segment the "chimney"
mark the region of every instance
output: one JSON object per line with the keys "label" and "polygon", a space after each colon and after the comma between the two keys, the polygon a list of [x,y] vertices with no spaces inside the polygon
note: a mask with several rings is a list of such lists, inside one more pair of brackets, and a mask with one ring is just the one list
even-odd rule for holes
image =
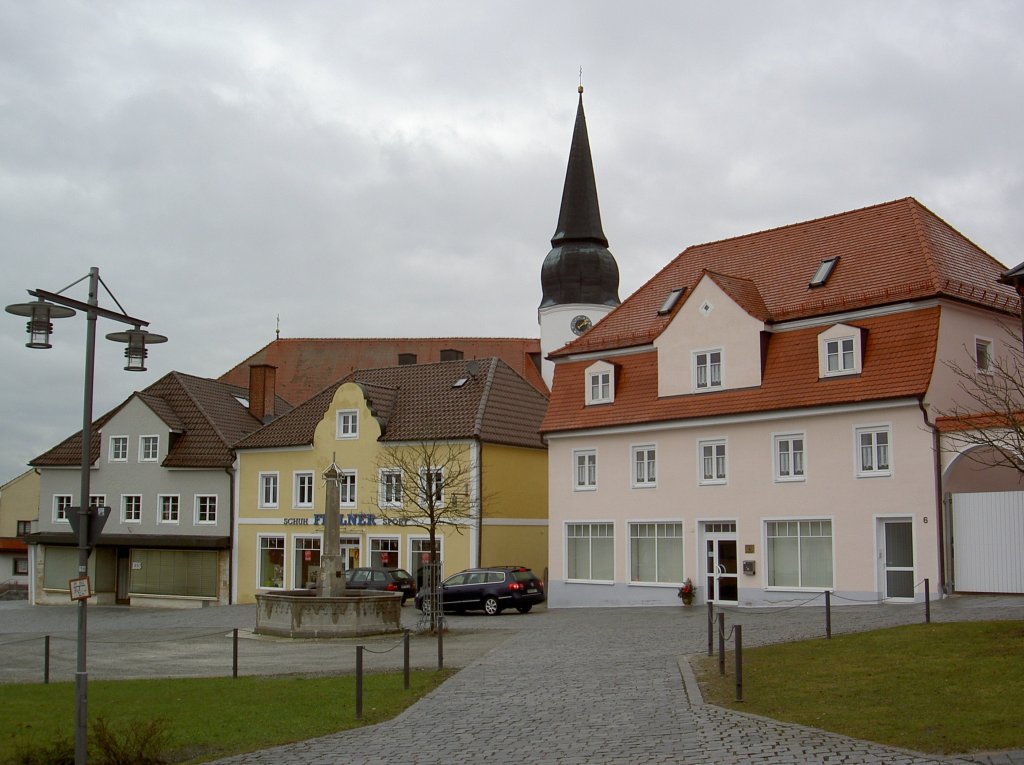
{"label": "chimney", "polygon": [[249,409],[251,414],[262,423],[266,423],[275,418],[276,376],[276,367],[268,364],[254,364],[249,366]]}

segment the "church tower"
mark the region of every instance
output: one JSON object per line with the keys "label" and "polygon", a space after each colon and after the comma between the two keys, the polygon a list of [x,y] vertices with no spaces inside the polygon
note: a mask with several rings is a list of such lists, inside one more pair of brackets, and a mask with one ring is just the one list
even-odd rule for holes
{"label": "church tower", "polygon": [[[541,271],[542,299],[538,311],[542,357],[546,360],[547,355],[585,332],[620,303],[618,292],[619,277],[617,264],[609,249],[602,227],[596,185],[582,98],[583,86],[579,88],[579,100],[556,232],[551,240],[552,248],[544,260]],[[554,363],[544,360],[542,364],[542,375],[549,388],[553,381]]]}

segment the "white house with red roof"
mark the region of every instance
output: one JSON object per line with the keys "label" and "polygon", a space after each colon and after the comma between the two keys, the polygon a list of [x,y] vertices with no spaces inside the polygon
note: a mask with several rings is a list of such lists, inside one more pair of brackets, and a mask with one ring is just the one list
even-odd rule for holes
{"label": "white house with red roof", "polygon": [[1020,327],[1020,301],[1012,288],[998,282],[1003,266],[911,197],[837,215],[689,248],[579,338],[549,354],[555,373],[543,432],[549,444],[550,606],[676,605],[680,583],[692,579],[699,600],[748,606],[803,603],[829,589],[838,603],[922,600],[927,582],[932,594],[955,591],[957,564],[994,565],[1022,540],[955,545],[956,495],[1020,488],[1016,470],[977,471],[965,456],[949,452],[937,418],[958,406],[958,382],[948,363],[986,374],[991,360],[1011,351],[1009,328]]}

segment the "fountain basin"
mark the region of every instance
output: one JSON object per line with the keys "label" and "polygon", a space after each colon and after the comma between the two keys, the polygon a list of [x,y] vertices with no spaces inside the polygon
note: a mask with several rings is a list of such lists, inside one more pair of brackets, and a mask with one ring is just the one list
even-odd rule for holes
{"label": "fountain basin", "polygon": [[382,634],[401,631],[401,614],[402,594],[378,591],[354,590],[341,597],[317,597],[315,590],[294,590],[256,595],[257,607],[256,634],[295,638],[330,638]]}

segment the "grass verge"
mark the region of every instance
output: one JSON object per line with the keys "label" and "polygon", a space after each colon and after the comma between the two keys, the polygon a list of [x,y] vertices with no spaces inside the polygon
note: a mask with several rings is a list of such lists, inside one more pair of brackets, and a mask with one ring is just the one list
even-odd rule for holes
{"label": "grass verge", "polygon": [[726,677],[719,676],[716,657],[699,657],[693,663],[705,701],[729,708],[811,726],[862,739],[930,753],[947,753],[1024,748],[1024,623],[1018,621],[924,624],[743,650],[743,702],[735,702],[734,654],[726,656]]}
{"label": "grass verge", "polygon": [[[449,677],[453,671],[411,672],[410,691],[404,691],[402,672],[364,675],[362,720],[355,720],[355,680],[354,676],[306,677],[261,677],[96,681],[89,683],[88,712],[91,721],[102,717],[117,727],[159,719],[167,721],[167,762],[192,763],[311,738],[392,718]],[[7,763],[15,753],[29,747],[44,748],[61,737],[74,738],[74,683],[3,685],[0,712],[0,763]]]}

